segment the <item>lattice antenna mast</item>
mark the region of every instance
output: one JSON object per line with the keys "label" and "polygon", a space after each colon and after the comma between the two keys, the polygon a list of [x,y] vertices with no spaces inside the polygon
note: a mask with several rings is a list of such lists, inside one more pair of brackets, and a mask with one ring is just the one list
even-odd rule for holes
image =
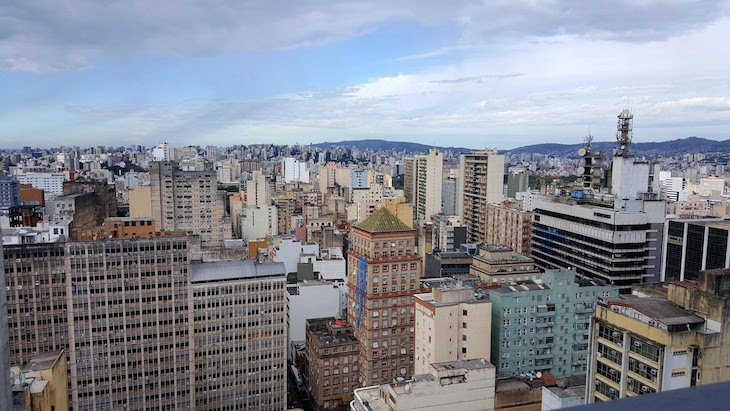
{"label": "lattice antenna mast", "polygon": [[618,116],[617,134],[616,135],[618,146],[615,150],[614,156],[619,157],[629,157],[628,147],[632,140],[632,135],[633,115],[629,109],[624,109]]}

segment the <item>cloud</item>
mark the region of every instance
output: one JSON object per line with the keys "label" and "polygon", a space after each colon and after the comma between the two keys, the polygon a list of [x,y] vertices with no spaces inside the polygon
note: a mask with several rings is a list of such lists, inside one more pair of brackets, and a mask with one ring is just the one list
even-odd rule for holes
{"label": "cloud", "polygon": [[504,79],[517,77],[524,76],[526,73],[512,73],[508,74],[484,75],[464,77],[453,79],[436,80],[430,81],[430,83],[449,84],[458,83],[462,83],[475,81],[479,81],[485,79]]}
{"label": "cloud", "polygon": [[282,2],[260,1],[242,1],[112,0],[108,1],[80,0],[58,2],[39,0],[5,0],[0,3],[0,70],[17,70],[39,72],[86,69],[93,65],[89,62],[100,56],[145,53],[185,56],[202,56],[250,50],[276,50],[316,45],[361,35],[390,22],[411,21],[426,25],[452,24],[462,28],[464,44],[481,42],[503,36],[539,38],[563,35],[620,42],[640,42],[659,41],[704,27],[728,14],[728,2],[706,0],[668,1],[660,0],[592,2],[582,0],[518,1],[512,0],[496,1],[456,0],[451,2],[412,0],[394,0],[385,5],[379,2],[302,0]]}

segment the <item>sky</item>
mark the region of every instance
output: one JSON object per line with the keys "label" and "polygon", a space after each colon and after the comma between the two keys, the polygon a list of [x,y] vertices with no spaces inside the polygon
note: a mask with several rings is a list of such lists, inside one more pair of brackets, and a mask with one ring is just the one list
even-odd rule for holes
{"label": "sky", "polygon": [[730,139],[730,2],[694,0],[617,0],[611,1],[559,0],[391,0],[387,1],[307,0],[230,1],[222,0],[0,0],[0,148],[114,145],[153,145],[165,141],[173,145],[298,144],[377,138],[442,146],[508,149],[536,143],[578,143],[590,132],[598,142],[614,140],[618,113],[627,106],[634,114],[634,141],[660,141],[695,136],[718,140]]}

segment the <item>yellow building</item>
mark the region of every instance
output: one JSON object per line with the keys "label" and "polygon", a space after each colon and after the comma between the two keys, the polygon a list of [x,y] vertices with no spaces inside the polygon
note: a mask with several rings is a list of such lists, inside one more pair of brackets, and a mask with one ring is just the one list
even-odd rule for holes
{"label": "yellow building", "polygon": [[491,333],[492,305],[484,293],[475,293],[474,287],[460,286],[447,286],[433,289],[432,293],[415,294],[415,347],[414,362],[416,375],[428,373],[432,363],[437,363],[482,358],[490,361],[491,347]]}
{"label": "yellow building", "polygon": [[386,208],[399,219],[403,222],[410,227],[413,227],[413,206],[405,202],[405,197],[401,196],[396,196],[398,197],[384,198],[382,202],[384,208]]}
{"label": "yellow building", "polygon": [[730,271],[723,269],[700,272],[698,282],[680,282],[668,284],[666,298],[642,297],[635,295],[624,295],[599,301],[592,324],[588,377],[587,401],[591,403],[730,380],[730,357],[727,353],[730,348],[730,303]]}
{"label": "yellow building", "polygon": [[129,191],[129,201],[130,217],[152,217],[151,196],[150,186],[142,186],[140,185]]}
{"label": "yellow building", "polygon": [[14,410],[41,411],[68,410],[67,371],[65,350],[58,351],[44,353],[34,357],[24,368],[16,367],[11,367],[10,371],[13,382],[12,390]]}

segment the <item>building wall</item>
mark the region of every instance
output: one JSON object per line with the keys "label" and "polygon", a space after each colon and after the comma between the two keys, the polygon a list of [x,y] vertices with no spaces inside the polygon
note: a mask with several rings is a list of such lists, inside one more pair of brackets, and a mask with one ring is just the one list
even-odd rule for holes
{"label": "building wall", "polygon": [[416,318],[415,335],[414,375],[429,373],[431,363],[448,362],[462,360],[483,358],[489,362],[491,354],[492,307],[488,300],[472,301],[474,293],[473,288],[466,288],[467,301],[449,305],[442,305],[427,299],[415,298],[415,314]]}
{"label": "building wall", "polygon": [[[370,233],[355,227],[353,231],[353,246],[348,252],[348,322],[353,325],[355,334],[360,343],[360,355],[363,360],[359,382],[363,386],[390,381],[397,377],[409,378],[413,374],[414,320],[413,295],[420,290],[419,282],[421,275],[421,258],[414,253],[415,239],[415,231]],[[395,253],[395,257],[383,257],[383,252],[389,253],[391,250]],[[387,284],[382,281],[384,276],[388,278]],[[395,272],[391,271],[392,266],[398,267]]]}
{"label": "building wall", "polygon": [[193,326],[194,356],[194,368],[190,374],[190,381],[195,393],[194,408],[204,410],[237,409],[286,409],[286,356],[287,344],[285,275],[267,277],[256,277],[247,279],[217,280],[195,282],[189,287],[190,309],[190,322]]}
{"label": "building wall", "polygon": [[[11,389],[12,384],[8,370],[10,369],[11,359],[9,336],[8,303],[6,287],[0,287],[0,371],[0,401],[0,411],[10,411],[13,403]],[[6,280],[5,267],[4,261],[0,261],[0,284],[3,285],[7,284]],[[4,250],[0,240],[0,251]]]}
{"label": "building wall", "polygon": [[130,217],[152,217],[152,203],[150,186],[145,186],[139,185],[134,189],[129,191],[129,201]]}
{"label": "building wall", "polygon": [[589,320],[600,297],[615,296],[619,293],[616,288],[609,286],[582,286],[576,281],[575,274],[570,271],[548,270],[542,276],[544,287],[534,287],[528,290],[519,285],[503,285],[500,291],[490,291],[490,298],[492,302],[492,362],[497,368],[498,375],[513,375],[530,371],[548,372],[558,378],[586,373],[588,360],[589,338]]}
{"label": "building wall", "polygon": [[462,222],[467,228],[468,242],[473,243],[482,241],[485,237],[486,204],[502,202],[504,169],[504,155],[498,155],[496,150],[486,150],[484,151],[461,156],[460,174],[461,178],[460,198],[463,202],[458,209],[462,212]]}
{"label": "building wall", "polygon": [[304,341],[306,336],[305,331],[305,324],[307,319],[326,317],[341,318],[340,289],[339,284],[345,285],[343,281],[339,283],[295,284],[287,286],[290,291],[287,295],[288,325],[289,332],[288,336],[290,341]]}
{"label": "building wall", "polygon": [[223,195],[218,193],[216,175],[214,170],[194,171],[184,171],[178,170],[175,163],[165,162],[152,162],[150,166],[150,187],[152,202],[151,206],[152,214],[156,221],[159,229],[168,231],[185,230],[192,234],[200,235],[202,247],[222,247],[225,240],[231,238],[230,222],[225,216],[225,199]]}
{"label": "building wall", "polygon": [[484,244],[490,244],[503,245],[511,248],[516,251],[526,255],[530,255],[530,245],[532,230],[532,213],[513,208],[509,208],[504,204],[488,204],[486,207],[486,218],[485,222],[486,226]]}
{"label": "building wall", "polygon": [[278,225],[277,208],[268,204],[267,206],[244,207],[240,212],[241,230],[240,235],[245,241],[259,239],[276,235],[278,231]]}

